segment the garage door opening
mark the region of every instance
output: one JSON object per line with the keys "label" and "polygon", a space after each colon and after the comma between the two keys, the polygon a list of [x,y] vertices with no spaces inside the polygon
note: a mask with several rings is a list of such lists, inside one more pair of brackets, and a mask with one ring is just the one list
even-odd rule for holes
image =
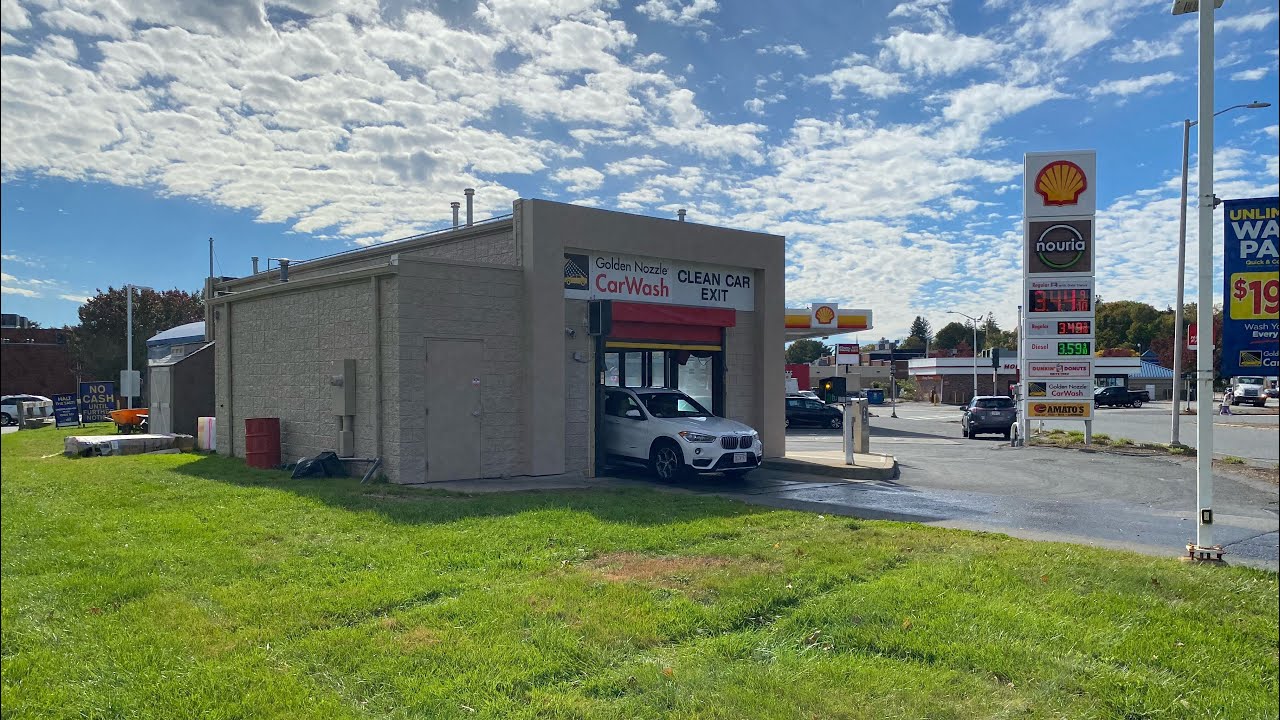
{"label": "garage door opening", "polygon": [[[735,325],[736,315],[733,309],[705,308],[621,302],[614,301],[611,310],[612,321],[607,333],[600,337],[597,354],[596,383],[597,408],[602,408],[604,387],[669,388],[681,390],[716,415],[725,416],[725,329]],[[603,413],[597,412],[594,419],[596,456],[596,468],[604,467],[606,460]]]}

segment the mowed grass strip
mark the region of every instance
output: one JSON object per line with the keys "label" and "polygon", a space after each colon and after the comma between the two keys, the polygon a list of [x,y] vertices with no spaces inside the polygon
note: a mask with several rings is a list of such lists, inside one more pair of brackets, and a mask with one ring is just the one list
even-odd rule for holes
{"label": "mowed grass strip", "polygon": [[1277,575],[1248,568],[1194,566],[1122,553],[903,524],[774,511],[694,495],[610,490],[465,496],[332,479],[296,481],[219,456],[173,455],[69,460],[57,455],[65,432],[50,429],[5,435],[2,442],[3,702],[4,718],[1058,718],[1277,717]]}

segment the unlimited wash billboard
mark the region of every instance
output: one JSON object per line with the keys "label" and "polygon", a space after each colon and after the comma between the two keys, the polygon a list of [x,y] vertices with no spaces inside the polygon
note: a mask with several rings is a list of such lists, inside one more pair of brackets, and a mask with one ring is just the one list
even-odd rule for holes
{"label": "unlimited wash billboard", "polygon": [[1280,372],[1280,239],[1280,197],[1224,200],[1224,311],[1220,375],[1227,377],[1246,375],[1276,376]]}

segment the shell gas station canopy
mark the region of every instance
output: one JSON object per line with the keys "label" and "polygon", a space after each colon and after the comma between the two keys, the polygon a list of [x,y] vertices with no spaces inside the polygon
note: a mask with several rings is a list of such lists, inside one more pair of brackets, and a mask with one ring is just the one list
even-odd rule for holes
{"label": "shell gas station canopy", "polygon": [[824,337],[832,335],[865,331],[873,328],[871,309],[850,309],[840,308],[836,303],[814,303],[808,308],[789,308],[784,311],[785,321],[785,341],[790,342],[803,339]]}

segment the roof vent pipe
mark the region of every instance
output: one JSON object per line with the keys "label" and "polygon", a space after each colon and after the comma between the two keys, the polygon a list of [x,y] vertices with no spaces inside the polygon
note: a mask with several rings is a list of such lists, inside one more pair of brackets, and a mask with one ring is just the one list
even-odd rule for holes
{"label": "roof vent pipe", "polygon": [[278,259],[280,274],[280,282],[288,282],[288,273],[290,260],[286,258],[280,258]]}
{"label": "roof vent pipe", "polygon": [[473,200],[475,192],[474,188],[467,188],[463,190],[466,197],[466,224],[469,228],[473,223]]}
{"label": "roof vent pipe", "polygon": [[459,227],[459,212],[460,204],[457,200],[450,203],[452,211],[453,228],[456,229]]}
{"label": "roof vent pipe", "polygon": [[259,256],[251,256],[252,266],[252,274],[256,275],[259,271]]}
{"label": "roof vent pipe", "polygon": [[686,217],[686,209],[680,208],[677,212],[679,222],[684,222]]}

